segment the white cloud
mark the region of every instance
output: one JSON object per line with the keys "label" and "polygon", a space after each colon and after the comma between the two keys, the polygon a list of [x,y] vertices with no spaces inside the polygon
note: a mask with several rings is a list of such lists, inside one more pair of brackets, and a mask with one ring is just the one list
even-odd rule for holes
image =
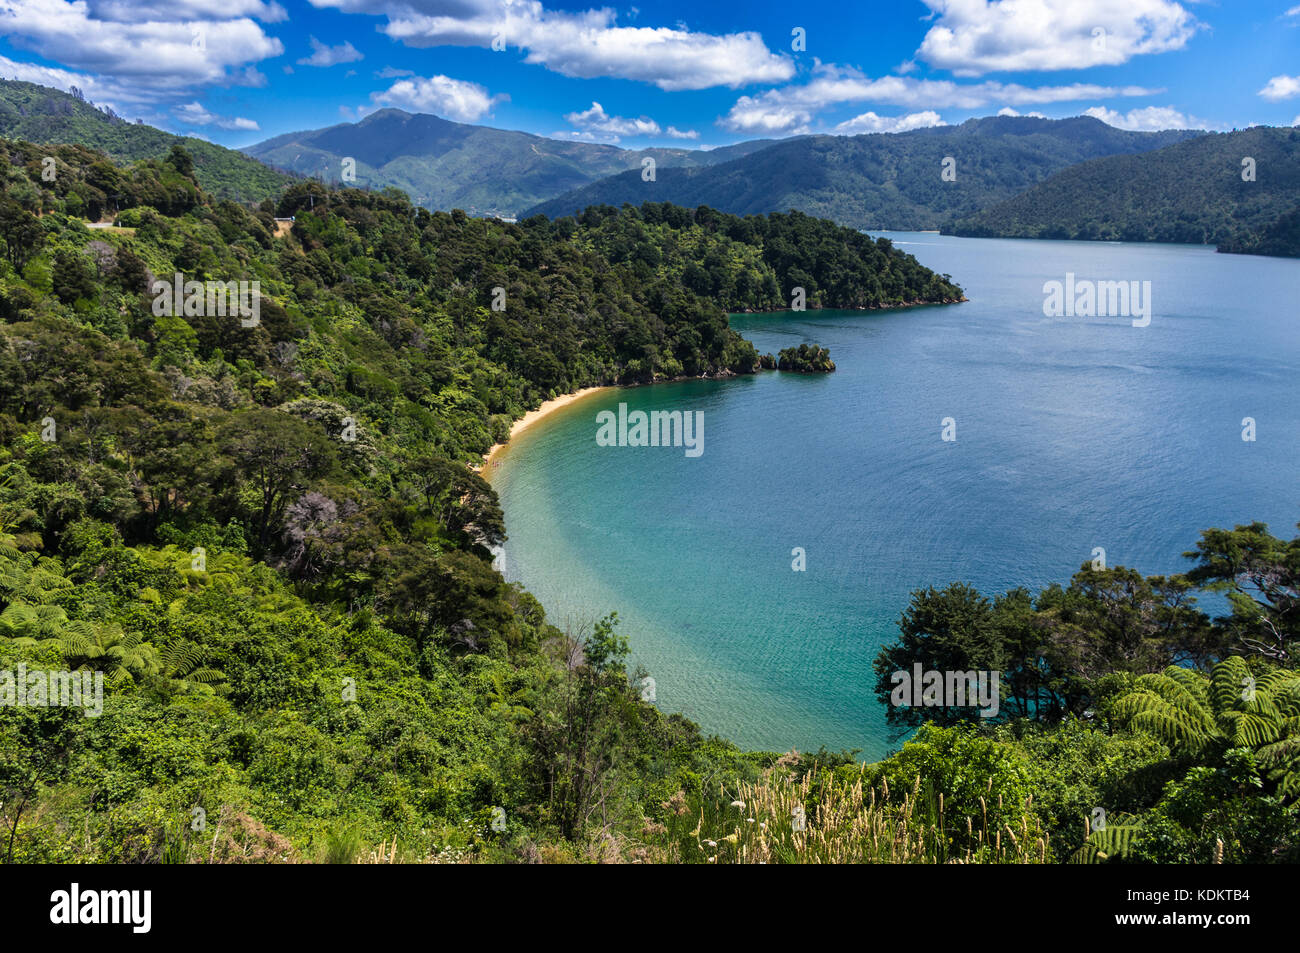
{"label": "white cloud", "polygon": [[1271,78],[1263,89],[1258,91],[1258,95],[1270,101],[1279,101],[1300,95],[1300,76],[1277,75]]}
{"label": "white cloud", "polygon": [[754,96],[742,96],[720,123],[724,128],[743,133],[800,133],[808,131],[814,116],[825,108],[843,103],[866,102],[920,109],[956,108],[976,109],[996,104],[1032,105],[1124,96],[1145,96],[1159,91],[1134,86],[1118,87],[1078,83],[1062,86],[1029,87],[992,81],[970,84],[961,84],[946,80],[926,80],[889,75],[874,80],[855,70],[820,63],[814,68],[815,78],[805,85],[776,88]]}
{"label": "white cloud", "polygon": [[106,105],[120,113],[129,104],[133,106],[139,105],[141,98],[130,90],[89,74],[17,61],[0,55],[0,77],[34,83],[68,92],[74,87],[80,90],[85,98],[99,105]]}
{"label": "white cloud", "polygon": [[441,75],[398,80],[386,91],[373,93],[371,97],[376,104],[399,107],[417,112],[433,113],[459,121],[472,122],[484,115],[498,102],[507,98],[504,94],[490,95],[486,88],[478,84]]}
{"label": "white cloud", "polygon": [[700,133],[695,130],[680,130],[670,124],[664,132],[669,138],[695,140],[700,139]]}
{"label": "white cloud", "polygon": [[1023,114],[1012,108],[1008,107],[1003,107],[995,114],[1000,117],[1018,117],[1023,115],[1032,118],[1047,118],[1042,112],[1031,112]]}
{"label": "white cloud", "polygon": [[[0,15],[4,35],[11,44],[73,69],[96,75],[102,85],[113,88],[118,99],[147,103],[176,90],[199,85],[263,85],[266,78],[250,64],[284,52],[280,40],[267,35],[251,15],[273,19],[284,16],[280,7],[250,0],[180,0],[167,6],[166,18],[150,19],[163,4],[149,1],[138,7],[131,3],[58,0],[1,0]],[[177,8],[195,19],[178,19]]]}
{"label": "white cloud", "polygon": [[608,115],[599,102],[593,101],[591,107],[585,111],[568,113],[563,116],[566,121],[582,130],[595,134],[603,134],[609,142],[618,142],[621,136],[658,136],[662,129],[656,121],[644,116],[636,119],[632,119]]}
{"label": "white cloud", "polygon": [[1185,115],[1171,107],[1149,107],[1131,110],[1125,114],[1100,106],[1095,106],[1084,110],[1082,115],[1090,116],[1117,128],[1133,131],[1153,131],[1173,129],[1207,129],[1209,124]]}
{"label": "white cloud", "polygon": [[895,133],[916,129],[947,125],[935,111],[928,111],[913,113],[898,117],[883,117],[869,111],[835,126],[834,131],[839,134],[850,135],[865,133]]}
{"label": "white cloud", "polygon": [[579,140],[579,141],[609,143],[606,138],[597,136],[591,132],[574,130],[561,130],[551,134],[549,138]]}
{"label": "white cloud", "polygon": [[309,40],[313,52],[310,56],[298,59],[297,64],[318,67],[330,67],[338,64],[359,61],[364,56],[348,41],[333,47],[323,43],[312,35]]}
{"label": "white cloud", "polygon": [[137,23],[149,20],[192,20],[227,19],[246,16],[265,22],[280,22],[288,19],[287,13],[278,3],[259,0],[86,0],[85,5],[92,16],[98,19]]}
{"label": "white cloud", "polygon": [[972,76],[1001,71],[1078,69],[1102,65],[1120,65],[1135,56],[1162,53],[1183,48],[1202,25],[1182,6],[1172,0],[923,0],[936,18],[916,54],[932,66],[951,70],[956,76]]}
{"label": "white cloud", "polygon": [[615,11],[606,8],[575,12],[546,10],[538,0],[309,0],[315,6],[388,17],[380,32],[415,48],[445,45],[492,47],[496,37],[500,46],[525,50],[525,61],[574,78],[618,77],[650,83],[668,92],[786,81],[796,72],[791,56],[772,54],[756,31],[718,35],[690,31],[682,27],[618,27]]}
{"label": "white cloud", "polygon": [[175,107],[174,112],[179,119],[187,125],[200,126],[215,125],[219,128],[228,130],[255,131],[261,128],[256,121],[241,117],[224,117],[210,112],[196,101]]}

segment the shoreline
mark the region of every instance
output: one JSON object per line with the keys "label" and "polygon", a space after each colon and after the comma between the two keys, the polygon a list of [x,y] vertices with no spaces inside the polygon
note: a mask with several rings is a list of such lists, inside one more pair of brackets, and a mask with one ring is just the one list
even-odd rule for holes
{"label": "shoreline", "polygon": [[[529,411],[513,422],[506,442],[493,444],[483,456],[482,463],[471,468],[490,481],[491,471],[499,462],[495,458],[524,431],[545,417],[597,392],[625,387],[641,386],[695,379],[722,379],[740,375],[728,372],[712,376],[704,375],[697,377],[686,375],[680,377],[636,384],[621,385],[617,384],[592,386],[545,401],[538,408]],[[932,304],[942,305],[966,303],[970,300],[964,296],[959,299],[946,299],[939,301],[909,301],[894,305],[874,306],[863,308],[837,309],[859,311],[892,310]],[[745,310],[728,314],[771,314],[780,313],[791,309],[774,309],[769,311],[759,311]],[[820,373],[787,371],[786,373]],[[763,367],[753,373],[762,373]]]}
{"label": "shoreline", "polygon": [[586,388],[545,401],[538,408],[529,411],[513,422],[507,442],[494,444],[483,457],[483,463],[474,469],[489,480],[495,457],[524,431],[545,417],[576,402],[601,391],[616,389],[616,385],[600,385]]}
{"label": "shoreline", "polygon": [[790,308],[764,309],[741,309],[727,314],[744,315],[777,314],[786,312],[795,313],[805,313],[809,311],[826,310],[857,311],[865,312],[876,311],[897,310],[928,305],[947,305],[965,303],[969,303],[970,299],[964,296],[959,299],[943,299],[932,301],[917,300],[885,305],[871,305],[864,307],[830,307],[823,305],[816,308],[807,308],[802,312],[795,312]]}

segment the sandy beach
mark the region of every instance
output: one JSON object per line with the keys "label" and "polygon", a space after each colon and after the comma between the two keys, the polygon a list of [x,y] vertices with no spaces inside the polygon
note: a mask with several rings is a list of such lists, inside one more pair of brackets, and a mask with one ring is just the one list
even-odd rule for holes
{"label": "sandy beach", "polygon": [[536,409],[528,412],[522,417],[513,422],[508,442],[493,445],[485,455],[483,464],[477,469],[486,479],[490,479],[494,460],[501,450],[517,438],[519,434],[550,414],[598,392],[613,389],[612,387],[598,386],[584,389],[546,401]]}

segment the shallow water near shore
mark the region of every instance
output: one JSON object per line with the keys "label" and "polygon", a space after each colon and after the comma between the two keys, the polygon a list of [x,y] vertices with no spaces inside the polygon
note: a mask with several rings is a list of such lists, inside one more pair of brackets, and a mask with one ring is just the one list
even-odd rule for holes
{"label": "shallow water near shore", "polygon": [[[837,373],[806,376],[773,372],[724,381],[692,381],[603,392],[544,418],[518,436],[491,475],[508,519],[502,570],[538,596],[555,624],[588,622],[617,609],[636,660],[655,678],[657,703],[749,748],[855,748],[875,759],[897,744],[873,691],[872,660],[881,645],[897,638],[896,622],[914,588],[964,579],[990,594],[1020,585],[1034,589],[1067,579],[1102,546],[1108,561],[1153,573],[1181,572],[1202,528],[1264,519],[1277,535],[1290,536],[1300,515],[1300,315],[1300,263],[1183,246],[960,239],[926,232],[888,235],[927,266],[952,275],[972,300],[960,305],[866,312],[829,311],[732,316],[732,324],[763,353],[806,342],[829,346]],[[1045,318],[1043,283],[1071,274],[1096,280],[1151,280],[1153,314],[1149,327],[1136,328],[1124,317]],[[597,447],[596,414],[622,402],[631,410],[703,411],[704,453],[691,459],[679,448]],[[806,572],[791,571],[793,548],[806,550]],[[944,417],[955,418],[957,440],[940,440]],[[1257,440],[1242,441],[1242,418],[1256,420]]]}

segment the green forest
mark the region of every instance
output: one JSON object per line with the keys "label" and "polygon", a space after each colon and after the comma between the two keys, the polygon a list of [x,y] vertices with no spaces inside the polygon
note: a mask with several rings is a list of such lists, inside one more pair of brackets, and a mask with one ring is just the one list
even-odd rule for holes
{"label": "green forest", "polygon": [[[500,505],[473,465],[527,408],[581,386],[757,372],[761,356],[727,324],[727,310],[788,306],[791,284],[802,283],[810,303],[850,307],[961,300],[961,289],[889,245],[802,215],[739,219],[704,208],[591,209],[580,218],[507,224],[415,208],[402,193],[337,190],[302,182],[253,207],[208,194],[186,148],[123,166],[82,147],[8,142],[0,220],[0,852],[6,862],[168,862],[636,859],[636,851],[670,849],[645,826],[719,779],[752,778],[778,756],[747,753],[641,701],[615,614],[568,632],[551,625],[536,600],[493,570],[490,549],[506,537]],[[259,282],[257,320],[158,306],[174,276],[195,282]],[[14,676],[65,671],[102,674],[102,710],[17,701]]]}
{"label": "green forest", "polygon": [[23,81],[0,79],[0,136],[10,140],[47,143],[74,144],[97,150],[119,163],[165,156],[172,145],[180,144],[193,159],[196,180],[210,195],[242,201],[258,201],[276,195],[296,178],[234,151],[197,138],[173,135],[139,121],[131,122],[106,107],[98,107],[88,101],[74,86],[71,93]]}
{"label": "green forest", "polygon": [[[961,300],[961,289],[888,244],[798,213],[744,218],[657,203],[509,224],[417,209],[402,195],[298,184],[252,208],[208,194],[184,148],[121,168],[88,149],[9,143],[0,224],[0,855],[6,863],[489,862],[1275,862],[1300,860],[1300,679],[1295,670],[1300,539],[1277,539],[1261,524],[1204,532],[1180,577],[1085,566],[1068,586],[986,596],[960,583],[916,592],[878,666],[881,676],[914,663],[1005,672],[1000,716],[986,720],[943,706],[891,711],[902,745],[884,761],[864,765],[850,752],[746,752],[645,700],[617,614],[560,630],[533,597],[491,568],[507,529],[495,492],[472,466],[527,408],[582,386],[749,373],[773,364],[727,326],[727,311],[787,307],[792,287],[804,286],[810,306],[864,307]],[[260,282],[259,320],[159,310],[153,283],[176,276]],[[12,673],[102,672],[102,709],[11,702]],[[779,356],[791,370],[833,370],[825,349],[804,344]],[[1225,595],[1230,614],[1213,619],[1196,607],[1198,593]],[[115,215],[114,228],[86,228],[96,209]]]}
{"label": "green forest", "polygon": [[1087,161],[1058,173],[1043,183],[957,222],[951,230],[956,235],[979,237],[1016,237],[1079,240],[1149,241],[1224,245],[1223,250],[1264,254],[1294,254],[1295,206],[1300,189],[1300,130],[1256,127],[1228,133],[1210,134],[1138,155],[1119,155]]}

